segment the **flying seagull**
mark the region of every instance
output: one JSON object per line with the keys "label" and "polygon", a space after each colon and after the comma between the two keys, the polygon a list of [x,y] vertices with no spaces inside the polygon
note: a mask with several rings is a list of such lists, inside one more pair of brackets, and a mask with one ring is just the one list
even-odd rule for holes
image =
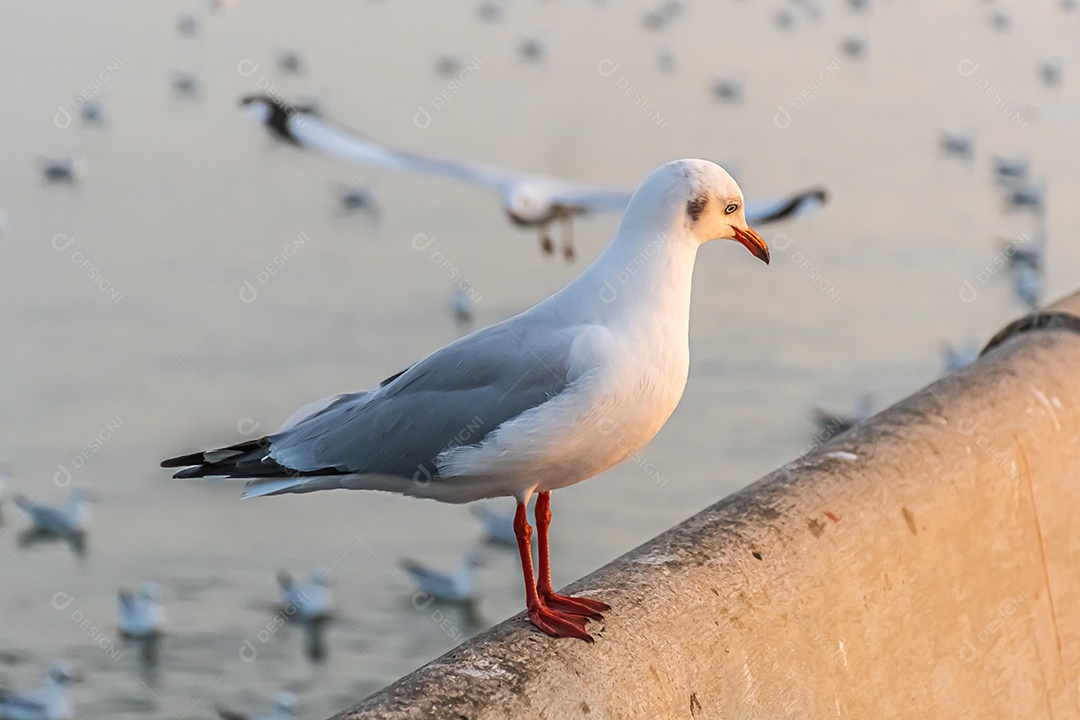
{"label": "flying seagull", "polygon": [[90,513],[88,503],[94,499],[94,494],[86,488],[76,487],[70,491],[66,505],[62,510],[47,506],[21,495],[16,496],[15,503],[24,511],[32,525],[20,535],[19,544],[25,546],[48,540],[65,540],[76,555],[83,558],[86,551],[85,535]]}
{"label": "flying seagull", "polygon": [[[324,120],[302,107],[290,105],[278,99],[263,95],[245,97],[241,104],[278,139],[304,149],[316,150],[346,162],[355,162],[436,175],[464,181],[491,189],[499,194],[507,217],[515,226],[538,229],[542,252],[548,254],[555,252],[550,227],[560,223],[562,253],[568,260],[576,256],[571,233],[574,217],[592,214],[622,212],[631,198],[631,192],[548,177],[524,174],[491,166],[437,158],[396,150]],[[763,225],[788,219],[827,201],[827,193],[821,186],[774,200],[750,202],[745,209],[746,220],[753,225]]]}
{"label": "flying seagull", "polygon": [[[660,430],[681,399],[689,371],[688,340],[691,280],[698,246],[712,239],[734,239],[764,263],[769,261],[769,246],[746,222],[743,193],[722,167],[704,160],[681,160],[664,165],[647,176],[631,198],[615,236],[599,257],[565,288],[523,313],[460,339],[366,391],[338,395],[307,404],[288,419],[283,430],[263,438],[165,460],[162,467],[183,468],[174,477],[228,476],[248,479],[244,498],[340,488],[381,490],[457,504],[506,495],[518,500],[514,524],[525,581],[529,619],[544,633],[591,640],[584,623],[609,608],[604,602],[554,593],[549,556],[550,492],[591,478],[631,457]],[[534,577],[526,506],[533,493],[539,549],[538,579]]]}

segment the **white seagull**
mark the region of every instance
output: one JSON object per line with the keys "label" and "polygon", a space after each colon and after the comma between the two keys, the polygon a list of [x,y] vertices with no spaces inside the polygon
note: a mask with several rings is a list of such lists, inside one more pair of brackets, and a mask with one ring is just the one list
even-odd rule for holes
{"label": "white seagull", "polygon": [[38,690],[22,693],[12,691],[0,690],[0,718],[7,720],[69,720],[74,717],[74,707],[67,690],[68,685],[81,679],[69,662],[59,662],[49,672],[46,685]]}
{"label": "white seagull", "polygon": [[401,560],[400,565],[410,576],[419,591],[439,601],[450,603],[470,603],[476,599],[476,569],[484,565],[484,556],[479,550],[471,550],[465,554],[461,566],[452,573],[442,571],[427,567],[407,558]]}
{"label": "white seagull", "polygon": [[[291,692],[282,692],[277,696],[273,711],[268,715],[259,717],[258,720],[293,720],[296,716],[297,699]],[[221,720],[255,720],[255,716],[229,710],[218,706],[215,711]]]}
{"label": "white seagull", "polygon": [[[162,467],[183,468],[175,477],[229,476],[249,479],[243,497],[309,492],[336,488],[381,490],[457,504],[505,495],[516,498],[515,530],[523,569],[530,621],[547,634],[591,640],[584,623],[609,607],[602,602],[556,594],[551,584],[548,533],[550,492],[591,478],[631,457],[660,430],[681,399],[689,371],[689,320],[692,274],[699,246],[713,239],[735,240],[764,262],[770,260],[767,244],[746,222],[743,193],[725,169],[704,160],[681,160],[664,165],[647,176],[631,198],[615,236],[599,257],[565,288],[523,313],[460,339],[366,391],[343,394],[312,402],[293,414],[282,431],[263,438],[165,460]],[[535,493],[539,550],[538,578],[534,577],[526,506]]]}
{"label": "white seagull", "polygon": [[[494,190],[499,194],[507,217],[515,226],[538,229],[542,251],[547,255],[555,251],[550,230],[556,222],[562,226],[562,253],[570,260],[575,254],[572,238],[572,225],[574,217],[592,214],[622,212],[632,196],[631,192],[536,175],[530,175],[485,165],[441,159],[395,150],[363,136],[326,121],[300,106],[293,106],[271,97],[260,95],[243,98],[242,103],[252,117],[262,124],[277,138],[300,148],[319,151],[343,161],[376,165],[392,169],[414,171],[461,180]],[[785,220],[825,203],[828,196],[823,188],[815,187],[774,200],[750,202],[744,210],[747,221],[755,226]]]}
{"label": "white seagull", "polygon": [[297,583],[287,571],[279,571],[277,578],[279,586],[281,605],[280,612],[289,621],[301,626],[305,634],[305,655],[313,662],[320,662],[326,659],[325,626],[332,618],[332,595],[328,569],[316,566],[310,573],[309,583]]}
{"label": "white seagull", "polygon": [[163,633],[165,618],[164,609],[160,602],[160,587],[155,583],[147,582],[140,587],[137,594],[125,589],[119,590],[117,605],[117,623],[120,636],[126,641],[137,643],[140,647],[141,660],[148,666],[157,665],[159,642]]}
{"label": "white seagull", "polygon": [[16,496],[15,503],[24,511],[31,523],[31,527],[24,531],[19,538],[20,545],[27,545],[44,540],[60,539],[65,540],[76,554],[81,557],[86,553],[85,534],[90,515],[89,502],[93,501],[96,496],[87,488],[75,487],[70,491],[66,505],[62,510],[47,506],[20,494]]}
{"label": "white seagull", "polygon": [[310,572],[309,583],[296,582],[287,571],[279,571],[277,578],[279,587],[282,611],[288,619],[298,622],[305,622],[326,619],[332,614],[332,595],[328,569],[317,567]]}

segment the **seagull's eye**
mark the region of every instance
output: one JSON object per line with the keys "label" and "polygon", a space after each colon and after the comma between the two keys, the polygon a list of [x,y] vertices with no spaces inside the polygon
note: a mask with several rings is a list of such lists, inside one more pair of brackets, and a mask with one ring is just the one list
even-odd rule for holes
{"label": "seagull's eye", "polygon": [[729,203],[725,208],[725,214],[729,215],[737,211],[740,206],[736,203]]}

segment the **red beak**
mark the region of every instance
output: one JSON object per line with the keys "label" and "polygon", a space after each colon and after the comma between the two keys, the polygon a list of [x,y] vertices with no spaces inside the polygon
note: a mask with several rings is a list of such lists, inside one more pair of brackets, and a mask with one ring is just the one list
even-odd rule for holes
{"label": "red beak", "polygon": [[735,234],[735,239],[746,247],[753,255],[767,264],[770,262],[770,252],[768,247],[763,238],[755,231],[748,227],[744,230],[735,226],[731,226]]}

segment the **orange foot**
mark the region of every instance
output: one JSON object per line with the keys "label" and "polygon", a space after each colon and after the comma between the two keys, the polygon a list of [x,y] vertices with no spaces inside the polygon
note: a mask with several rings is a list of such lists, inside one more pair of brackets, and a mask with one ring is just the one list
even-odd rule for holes
{"label": "orange foot", "polygon": [[545,604],[552,609],[564,614],[586,617],[595,620],[602,620],[604,616],[600,613],[611,609],[608,604],[588,598],[560,595],[553,592],[547,592],[541,596]]}
{"label": "orange foot", "polygon": [[527,609],[531,623],[547,634],[554,637],[571,637],[578,638],[590,643],[595,640],[585,630],[585,618],[581,616],[557,611],[541,602]]}

